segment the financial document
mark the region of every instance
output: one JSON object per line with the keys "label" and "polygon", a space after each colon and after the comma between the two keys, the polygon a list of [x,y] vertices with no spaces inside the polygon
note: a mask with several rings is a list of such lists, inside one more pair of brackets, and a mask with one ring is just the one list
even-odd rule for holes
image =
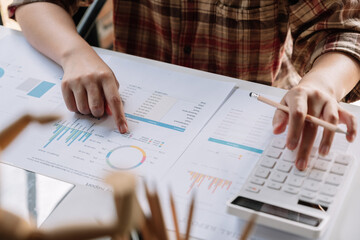
{"label": "financial document", "polygon": [[[203,127],[234,89],[235,83],[221,82],[183,73],[175,73],[160,67],[147,64],[138,63],[133,60],[105,54],[100,54],[104,61],[110,66],[120,83],[120,94],[124,103],[125,114],[129,125],[129,134],[122,134],[116,129],[114,121],[111,117],[96,118],[77,114],[66,114],[62,120],[46,126],[33,125],[3,153],[3,161],[32,171],[73,183],[86,185],[102,189],[107,188],[103,181],[104,177],[114,171],[131,171],[142,177],[149,178],[156,180],[162,178],[170,169]],[[51,74],[32,76],[30,71],[16,65],[38,64],[47,69],[47,63],[53,68],[54,63],[45,60],[29,47],[26,50],[28,59],[17,60],[16,56],[11,56],[11,62],[5,59],[0,59],[0,67],[3,72],[1,79],[4,87],[0,90],[3,97],[15,102],[22,109],[10,108],[5,104],[0,105],[0,110],[12,117],[26,110],[33,112],[65,112],[65,105],[62,99],[60,87],[61,81],[61,70],[51,71]],[[19,46],[25,45],[20,43],[24,39],[18,38]],[[12,54],[5,51],[5,57]],[[8,41],[5,37],[2,41]]]}
{"label": "financial document", "polygon": [[[173,193],[181,217],[180,226],[183,231],[186,229],[189,200],[192,194],[196,194],[196,209],[193,222],[192,235],[204,239],[239,239],[245,225],[243,221],[236,217],[226,213],[226,202],[237,195],[264,150],[273,137],[272,130],[272,118],[276,109],[249,97],[249,91],[238,89],[232,95],[211,120],[196,138],[162,182],[166,183],[162,187],[160,192],[165,193],[161,199],[165,200],[162,204],[167,205],[169,185]],[[304,238],[257,225],[251,239],[304,239]],[[349,146],[344,135],[336,134],[332,150],[346,152]],[[166,212],[167,222],[172,222],[171,213]],[[319,132],[315,144],[319,144],[321,133]],[[275,101],[281,101],[280,97],[276,98],[267,96]],[[170,205],[165,207],[170,210]]]}
{"label": "financial document", "polygon": [[[194,75],[171,71],[155,64],[144,63],[132,57],[120,57],[100,50],[100,55],[113,71],[120,84],[120,90],[130,131],[126,134],[119,134],[111,117],[95,118],[72,113],[66,113],[62,119],[46,126],[32,125],[3,153],[2,160],[9,164],[72,183],[86,185],[94,188],[107,190],[108,186],[102,181],[106,175],[114,171],[131,171],[139,176],[156,182],[162,195],[164,213],[170,230],[172,222],[168,197],[169,186],[172,189],[180,217],[181,231],[185,232],[187,212],[190,196],[195,193],[197,200],[191,235],[201,239],[222,239],[229,240],[238,239],[245,223],[234,216],[226,214],[226,201],[236,195],[272,137],[272,119],[275,109],[250,98],[248,91],[238,89],[234,91],[234,83],[215,81]],[[58,66],[31,48],[19,33],[12,36],[0,36],[0,95],[3,101],[0,101],[0,128],[4,128],[8,123],[26,112],[37,113],[62,113],[67,112],[62,97],[60,85],[63,73]],[[301,239],[301,238],[264,227],[257,226],[251,239]],[[347,153],[349,145],[342,136],[336,136],[332,147]],[[14,43],[19,46],[22,56],[14,55],[12,50],[5,47]],[[281,99],[268,96],[277,102]],[[349,148],[355,148],[356,143]]]}

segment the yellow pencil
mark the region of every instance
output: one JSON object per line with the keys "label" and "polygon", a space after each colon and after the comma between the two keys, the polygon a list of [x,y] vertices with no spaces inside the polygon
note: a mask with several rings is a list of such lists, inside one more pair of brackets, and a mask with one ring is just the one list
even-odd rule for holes
{"label": "yellow pencil", "polygon": [[[318,118],[315,117],[308,114],[307,114],[305,118],[306,121],[311,122],[323,127],[328,130],[340,133],[346,134],[348,133],[335,125]],[[274,107],[283,111],[289,113],[289,109],[288,107],[277,102],[271,100],[256,93],[252,92],[249,95],[254,98],[255,98],[260,101]]]}

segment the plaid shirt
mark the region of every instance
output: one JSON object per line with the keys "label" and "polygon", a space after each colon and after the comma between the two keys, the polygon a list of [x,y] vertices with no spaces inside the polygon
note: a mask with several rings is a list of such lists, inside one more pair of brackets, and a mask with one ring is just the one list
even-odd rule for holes
{"label": "plaid shirt", "polygon": [[[302,76],[310,69],[314,61],[322,54],[332,51],[339,51],[344,52],[360,61],[360,0],[254,0],[149,0],[114,0],[115,50],[130,54],[233,77],[285,88],[289,88],[296,84],[289,75],[297,72]],[[43,1],[52,2],[63,7],[71,14],[75,12],[80,0],[14,0],[13,4],[9,6],[9,14],[13,17],[17,6],[36,1]],[[346,97],[344,101],[352,101],[360,99],[360,82]],[[285,54],[286,44],[289,40],[293,46],[292,53]]]}

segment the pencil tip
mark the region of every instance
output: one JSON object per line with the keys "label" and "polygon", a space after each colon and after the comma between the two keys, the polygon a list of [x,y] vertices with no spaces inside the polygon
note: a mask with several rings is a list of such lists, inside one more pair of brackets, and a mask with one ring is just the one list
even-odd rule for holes
{"label": "pencil tip", "polygon": [[258,98],[259,96],[260,95],[254,92],[250,92],[249,95],[251,97]]}

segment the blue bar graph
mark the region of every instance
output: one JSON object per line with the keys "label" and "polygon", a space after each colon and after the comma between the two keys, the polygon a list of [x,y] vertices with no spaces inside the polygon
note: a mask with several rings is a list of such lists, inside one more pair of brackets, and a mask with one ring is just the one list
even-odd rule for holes
{"label": "blue bar graph", "polygon": [[50,82],[44,81],[43,81],[39,84],[26,95],[28,95],[33,97],[40,98],[56,84]]}
{"label": "blue bar graph", "polygon": [[185,130],[185,128],[183,128],[168,124],[160,122],[145,118],[130,114],[126,113],[125,112],[125,116],[132,119],[144,122],[158,126],[166,128],[177,131],[182,132],[186,131]]}
{"label": "blue bar graph", "polygon": [[[43,148],[45,148],[51,143],[55,141],[59,141],[62,140],[66,145],[67,146],[71,146],[77,139],[79,143],[80,142],[86,142],[88,139],[92,134],[93,133],[82,130],[69,127],[62,124],[56,124],[55,127],[56,125],[55,131],[52,132],[53,135],[50,137],[49,141],[45,144]],[[64,136],[67,135],[67,137]]]}
{"label": "blue bar graph", "polygon": [[260,153],[259,154],[263,153],[263,150],[247,146],[232,142],[222,140],[213,138],[209,138],[208,141],[229,146],[241,149],[249,151],[256,153]]}
{"label": "blue bar graph", "polygon": [[5,72],[3,68],[0,67],[0,79],[4,74]]}

